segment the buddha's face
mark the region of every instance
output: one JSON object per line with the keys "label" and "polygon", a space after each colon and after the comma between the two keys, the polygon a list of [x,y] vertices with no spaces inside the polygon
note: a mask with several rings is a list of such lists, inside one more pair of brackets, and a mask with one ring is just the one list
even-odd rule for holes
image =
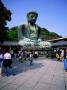
{"label": "buddha's face", "polygon": [[35,23],[37,19],[37,15],[33,13],[30,13],[27,17],[28,22],[32,23],[30,24],[35,24]]}

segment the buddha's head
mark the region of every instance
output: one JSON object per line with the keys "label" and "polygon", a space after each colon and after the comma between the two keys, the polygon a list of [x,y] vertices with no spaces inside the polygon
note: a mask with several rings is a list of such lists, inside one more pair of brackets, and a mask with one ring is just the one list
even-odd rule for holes
{"label": "buddha's head", "polygon": [[29,23],[34,24],[35,24],[36,21],[38,16],[38,13],[34,11],[30,11],[32,12],[28,12],[27,15],[27,19]]}

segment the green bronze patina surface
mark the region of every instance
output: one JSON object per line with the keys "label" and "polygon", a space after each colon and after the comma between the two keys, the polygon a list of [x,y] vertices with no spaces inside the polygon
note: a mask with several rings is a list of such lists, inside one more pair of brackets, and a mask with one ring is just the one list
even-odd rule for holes
{"label": "green bronze patina surface", "polygon": [[44,43],[41,39],[41,34],[40,36],[41,32],[41,31],[40,27],[36,24],[37,16],[38,18],[38,13],[34,11],[30,11],[32,12],[28,12],[27,15],[27,24],[24,24],[20,26],[18,31],[18,35],[19,43],[18,41],[19,45],[24,46],[36,47],[36,46],[40,48],[40,47],[44,47],[45,45],[45,41]]}

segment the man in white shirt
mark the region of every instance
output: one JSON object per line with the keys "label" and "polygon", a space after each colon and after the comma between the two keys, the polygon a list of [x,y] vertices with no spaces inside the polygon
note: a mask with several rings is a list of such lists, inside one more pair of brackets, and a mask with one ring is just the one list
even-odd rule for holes
{"label": "man in white shirt", "polygon": [[7,52],[7,53],[4,54],[4,59],[11,59],[11,54]]}
{"label": "man in white shirt", "polygon": [[12,60],[11,55],[8,51],[4,54],[4,58],[3,65],[6,69],[6,73],[8,76],[8,72],[9,73],[7,69],[9,68],[9,69],[13,67],[11,67],[12,63]]}

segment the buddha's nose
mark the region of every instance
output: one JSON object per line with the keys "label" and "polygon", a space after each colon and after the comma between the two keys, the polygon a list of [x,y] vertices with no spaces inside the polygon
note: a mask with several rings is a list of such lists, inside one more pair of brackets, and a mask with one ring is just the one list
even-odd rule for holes
{"label": "buddha's nose", "polygon": [[36,18],[33,16],[30,17],[34,20]]}

